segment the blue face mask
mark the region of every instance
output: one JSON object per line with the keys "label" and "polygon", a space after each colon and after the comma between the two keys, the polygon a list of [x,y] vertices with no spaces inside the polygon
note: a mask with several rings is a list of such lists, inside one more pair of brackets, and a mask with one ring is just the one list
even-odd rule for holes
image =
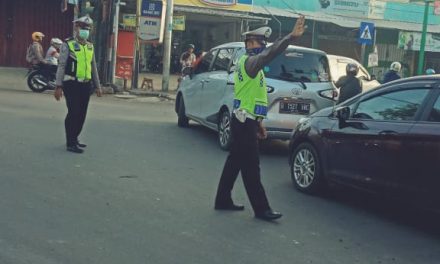
{"label": "blue face mask", "polygon": [[85,29],[80,29],[78,35],[78,37],[84,40],[87,40],[89,38],[90,32],[89,30]]}
{"label": "blue face mask", "polygon": [[266,45],[263,45],[262,47],[250,49],[247,49],[247,53],[255,55],[257,55],[264,51],[266,49]]}

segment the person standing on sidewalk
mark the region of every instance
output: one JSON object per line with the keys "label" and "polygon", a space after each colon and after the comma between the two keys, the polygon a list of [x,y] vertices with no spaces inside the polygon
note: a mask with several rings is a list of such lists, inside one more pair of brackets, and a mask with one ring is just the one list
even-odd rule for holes
{"label": "person standing on sidewalk", "polygon": [[62,44],[61,49],[56,77],[56,88],[54,96],[58,102],[64,94],[68,111],[65,121],[66,145],[68,151],[82,154],[86,145],[79,142],[78,137],[82,130],[85,120],[92,88],[91,83],[93,81],[96,91],[97,96],[100,97],[102,93],[94,54],[94,48],[93,44],[87,41],[89,37],[91,27],[93,23],[92,18],[85,16],[73,21],[74,25],[74,37],[68,39]]}
{"label": "person standing on sidewalk", "polygon": [[305,16],[300,16],[290,34],[274,43],[273,45],[266,49],[266,42],[272,31],[270,27],[263,27],[256,30],[244,33],[247,53],[240,58],[234,76],[235,85],[234,90],[234,108],[231,125],[233,139],[230,152],[225,164],[218,187],[215,203],[215,210],[244,210],[244,206],[234,204],[231,195],[232,189],[240,171],[242,175],[244,185],[256,218],[267,220],[274,220],[280,218],[282,214],[272,210],[267,199],[260,177],[258,139],[263,139],[267,137],[267,133],[261,122],[267,114],[267,88],[263,68],[278,55],[285,51],[289,44],[303,35],[305,28]]}

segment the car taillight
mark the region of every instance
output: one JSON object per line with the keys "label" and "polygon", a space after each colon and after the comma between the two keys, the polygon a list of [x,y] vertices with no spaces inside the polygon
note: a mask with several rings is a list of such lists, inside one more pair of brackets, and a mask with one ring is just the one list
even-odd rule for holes
{"label": "car taillight", "polygon": [[336,100],[337,96],[338,98],[338,93],[336,89],[328,89],[326,90],[321,91],[320,90],[319,95],[322,97],[333,100]]}

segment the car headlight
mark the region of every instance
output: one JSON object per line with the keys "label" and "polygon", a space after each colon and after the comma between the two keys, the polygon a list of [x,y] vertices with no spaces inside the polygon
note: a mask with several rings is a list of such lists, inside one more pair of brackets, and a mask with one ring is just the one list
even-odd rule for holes
{"label": "car headlight", "polygon": [[301,118],[298,123],[298,129],[299,131],[303,131],[309,128],[310,127],[311,119],[312,118],[306,117],[305,118]]}
{"label": "car headlight", "polygon": [[328,99],[334,100],[338,97],[338,93],[336,89],[326,89],[328,90],[323,90],[319,92],[319,94],[320,96],[325,98]]}
{"label": "car headlight", "polygon": [[274,88],[271,86],[267,86],[267,93],[270,93],[274,92]]}

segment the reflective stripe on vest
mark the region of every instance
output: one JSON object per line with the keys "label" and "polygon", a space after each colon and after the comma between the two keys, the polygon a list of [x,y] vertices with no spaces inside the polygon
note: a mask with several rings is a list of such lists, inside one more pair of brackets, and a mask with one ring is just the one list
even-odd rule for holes
{"label": "reflective stripe on vest", "polygon": [[239,60],[237,69],[234,74],[234,79],[235,83],[234,90],[235,95],[234,98],[234,108],[238,109],[242,109],[255,116],[265,117],[267,113],[267,107],[268,103],[267,94],[267,87],[265,77],[263,72],[261,69],[255,78],[251,78],[246,72],[245,67],[245,62],[249,55],[243,55]]}
{"label": "reflective stripe on vest", "polygon": [[94,50],[93,44],[89,43],[82,45],[75,40],[71,40],[67,42],[70,52],[74,53],[76,60],[73,61],[76,65],[76,70],[75,77],[79,80],[91,80],[92,76],[92,62],[93,58]]}

